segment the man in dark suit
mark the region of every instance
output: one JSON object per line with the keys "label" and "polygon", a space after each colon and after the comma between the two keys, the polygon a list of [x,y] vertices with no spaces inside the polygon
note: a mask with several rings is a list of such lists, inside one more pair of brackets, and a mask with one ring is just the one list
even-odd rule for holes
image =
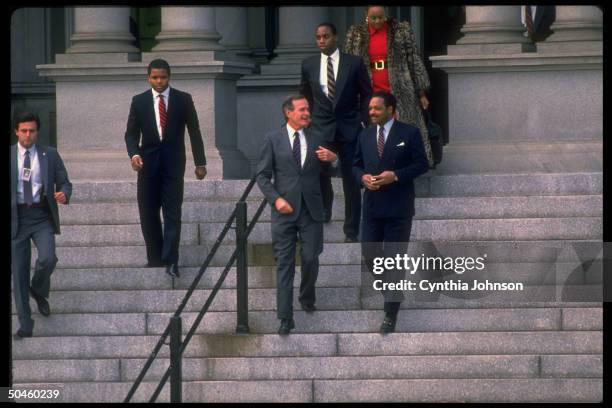
{"label": "man in dark suit", "polygon": [[282,108],[287,121],[286,125],[266,136],[262,149],[258,166],[257,181],[260,188],[272,208],[272,218],[271,231],[277,267],[277,315],[281,322],[278,334],[288,334],[295,325],[293,318],[293,283],[295,272],[295,253],[298,234],[301,242],[301,281],[299,299],[303,309],[310,313],[315,311],[315,286],[319,266],[318,257],[323,248],[323,205],[320,188],[319,176],[322,171],[330,171],[330,162],[334,162],[337,157],[333,152],[322,147],[319,135],[305,128],[310,124],[310,115],[308,101],[302,96],[293,96],[284,101]]}
{"label": "man in dark suit", "polygon": [[[366,264],[372,272],[373,258],[381,256],[392,257],[406,252],[411,230],[415,196],[413,180],[428,171],[428,163],[418,128],[393,119],[396,107],[396,98],[386,91],[376,91],[369,104],[369,112],[372,126],[362,131],[359,137],[354,163],[354,173],[356,178],[365,188],[363,204],[362,237],[362,254]],[[394,332],[398,312],[404,294],[383,290],[385,317],[380,329],[382,333]],[[404,271],[384,271],[383,282],[398,282],[403,279]]]}
{"label": "man in dark suit", "polygon": [[543,41],[552,34],[551,26],[554,22],[556,17],[556,6],[548,6],[544,5],[532,6],[522,6],[522,17],[523,23],[527,29],[527,34],[534,43]]}
{"label": "man in dark suit", "polygon": [[[152,89],[135,96],[132,100],[125,136],[125,141],[133,170],[138,171],[137,194],[141,226],[147,249],[148,267],[166,266],[166,273],[173,277],[179,277],[178,263],[181,222],[181,209],[183,198],[184,177],[186,158],[184,139],[185,127],[188,129],[196,168],[195,172],[197,180],[202,180],[206,175],[206,162],[204,148],[197,115],[191,95],[169,87],[170,67],[166,61],[157,58],[148,65],[148,80]],[[160,207],[163,213],[164,223],[163,235],[160,216]]]}
{"label": "man in dark suit", "polygon": [[[73,188],[62,160],[56,149],[38,144],[37,139],[41,121],[36,114],[26,112],[18,115],[15,120],[15,131],[19,142],[10,148],[11,182],[11,246],[13,289],[20,327],[16,333],[17,338],[32,337],[34,321],[31,317],[28,292],[35,300],[40,314],[44,316],[50,316],[50,307],[47,299],[50,289],[50,277],[58,260],[55,251],[55,234],[61,233],[57,203],[68,204]],[[35,243],[38,254],[33,277],[30,284],[31,240]]]}
{"label": "man in dark suit", "polygon": [[[367,107],[372,91],[369,77],[365,65],[360,57],[342,53],[337,48],[337,31],[332,23],[322,23],[316,29],[316,41],[321,53],[303,61],[301,71],[301,92],[308,99],[312,112],[312,129],[320,133],[326,146],[339,154],[345,202],[345,212],[344,231],[347,242],[356,242],[358,238],[361,209],[361,197],[359,185],[355,183],[351,172],[357,136],[368,120]],[[332,213],[333,193],[330,175],[321,174],[321,185],[325,210],[325,222],[329,222]]]}

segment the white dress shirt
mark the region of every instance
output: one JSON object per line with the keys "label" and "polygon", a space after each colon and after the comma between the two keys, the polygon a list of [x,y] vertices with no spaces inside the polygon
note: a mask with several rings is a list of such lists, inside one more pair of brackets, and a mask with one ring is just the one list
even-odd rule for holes
{"label": "white dress shirt", "polygon": [[[155,115],[157,126],[158,131],[160,136],[160,141],[162,138],[162,130],[160,121],[159,106],[159,97],[160,93],[159,93],[154,89],[152,89],[153,98],[154,104]],[[169,103],[170,87],[168,86],[165,91],[161,93],[164,97],[166,108],[166,114],[168,111]]]}
{"label": "white dress shirt", "polygon": [[[387,142],[391,127],[393,126],[394,120],[392,117],[387,123],[383,125],[384,131],[384,136],[385,144]],[[380,125],[377,125],[376,134],[376,140],[378,140],[378,136],[380,129]]]}
{"label": "white dress shirt", "polygon": [[[320,83],[322,91],[328,96],[327,79],[327,72],[328,56],[322,53],[321,52],[320,75]],[[337,50],[328,57],[332,57],[332,62],[334,74],[334,79],[338,80],[337,79],[338,75],[338,70],[340,55],[339,49],[335,49]]]}
{"label": "white dress shirt", "polygon": [[[307,151],[307,147],[305,135],[303,128],[298,131],[299,136],[300,144],[301,167],[303,167],[305,162]],[[289,137],[289,141],[291,149],[293,148],[294,138],[295,138],[294,133],[295,135],[296,130],[292,128],[288,123],[286,127],[288,132]]]}
{"label": "white dress shirt", "polygon": [[35,203],[40,203],[41,199],[41,194],[43,185],[41,172],[37,149],[35,143],[31,148],[26,149],[19,143],[17,143],[18,155],[18,172],[17,195],[17,204],[25,204],[24,196],[23,181],[23,166],[25,158],[25,153],[28,149],[30,153],[30,164],[31,168],[30,179],[32,185],[33,201]]}

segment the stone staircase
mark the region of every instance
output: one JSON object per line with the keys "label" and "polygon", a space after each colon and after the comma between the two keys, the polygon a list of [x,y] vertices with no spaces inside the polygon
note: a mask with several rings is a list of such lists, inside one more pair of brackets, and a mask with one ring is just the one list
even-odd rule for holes
{"label": "stone staircase", "polygon": [[[563,173],[431,175],[419,179],[410,255],[417,256],[431,247],[428,241],[467,248],[485,244],[489,255],[487,273],[510,281],[526,283],[525,299],[460,299],[446,295],[432,300],[409,296],[403,304],[395,333],[384,337],[377,333],[382,317],[382,297],[362,284],[359,244],[343,244],[342,224],[343,210],[342,196],[336,197],[332,222],[325,226],[325,244],[317,286],[317,313],[306,315],[295,301],[296,329],[287,338],[276,335],[275,274],[271,245],[268,208],[251,235],[249,249],[249,335],[235,335],[236,315],[235,272],[231,271],[185,353],[183,363],[183,401],[188,402],[485,402],[600,401],[602,397],[602,302],[576,303],[559,298],[539,299],[535,294],[550,271],[543,262],[552,247],[602,242],[602,172]],[[62,233],[57,239],[59,264],[52,278],[51,317],[38,316],[33,300],[34,338],[12,341],[14,387],[25,389],[60,388],[63,402],[122,402],[208,253],[247,182],[212,180],[203,182],[186,181],[181,242],[181,278],[173,289],[162,268],[145,268],[146,257],[138,219],[135,182],[75,182],[71,206],[61,207]],[[183,333],[189,329],[234,248],[232,230],[183,313]],[[576,259],[565,251],[550,261],[568,277],[567,284],[582,288],[601,284],[601,270],[591,268],[574,274]],[[147,401],[168,364],[169,352],[165,346],[133,400]],[[256,187],[249,202],[249,217],[256,209],[262,196]],[[158,399],[169,402],[169,384]],[[342,191],[338,179],[334,179],[336,193]],[[13,315],[13,333],[19,323]]]}

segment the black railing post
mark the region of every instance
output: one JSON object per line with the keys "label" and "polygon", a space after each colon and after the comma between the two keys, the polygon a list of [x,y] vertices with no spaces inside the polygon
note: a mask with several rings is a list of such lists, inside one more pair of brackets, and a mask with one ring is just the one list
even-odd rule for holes
{"label": "black railing post", "polygon": [[248,270],[247,249],[247,203],[244,201],[239,201],[236,205],[236,232],[237,254],[236,262],[237,268],[237,320],[236,333],[244,334],[249,333],[248,318],[248,279],[247,274]]}
{"label": "black railing post", "polygon": [[181,334],[182,326],[180,317],[172,317],[170,324],[170,368],[171,372],[170,393],[170,402],[175,403],[180,403],[182,399],[182,366],[181,343]]}

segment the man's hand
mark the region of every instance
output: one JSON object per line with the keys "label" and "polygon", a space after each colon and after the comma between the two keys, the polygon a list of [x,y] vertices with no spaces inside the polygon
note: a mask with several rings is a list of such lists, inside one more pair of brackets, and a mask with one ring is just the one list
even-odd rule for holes
{"label": "man's hand", "polygon": [[278,212],[282,214],[290,214],[294,211],[292,207],[284,198],[280,197],[276,199],[275,203],[275,207]]}
{"label": "man's hand", "polygon": [[337,155],[332,151],[325,148],[321,146],[320,145],[316,151],[316,154],[318,158],[318,159],[324,162],[332,162],[336,160],[337,159]]}
{"label": "man's hand", "polygon": [[132,168],[134,171],[138,171],[142,169],[143,165],[143,161],[141,157],[138,155],[134,155],[131,160],[131,164]]}
{"label": "man's hand", "polygon": [[207,174],[207,171],[205,166],[196,166],[195,170],[195,174],[197,179],[200,180],[204,179]]}
{"label": "man's hand", "polygon": [[396,181],[396,176],[394,172],[392,171],[384,171],[384,172],[376,176],[374,176],[375,180],[371,183],[374,185],[379,187],[385,185],[390,184]]}
{"label": "man's hand", "polygon": [[67,199],[64,193],[62,192],[56,192],[55,194],[54,192],[54,197],[57,202],[61,204],[65,204],[67,203]]}
{"label": "man's hand", "polygon": [[374,191],[379,189],[380,187],[372,183],[376,180],[374,179],[372,175],[368,174],[364,174],[362,177],[362,182],[367,189]]}

